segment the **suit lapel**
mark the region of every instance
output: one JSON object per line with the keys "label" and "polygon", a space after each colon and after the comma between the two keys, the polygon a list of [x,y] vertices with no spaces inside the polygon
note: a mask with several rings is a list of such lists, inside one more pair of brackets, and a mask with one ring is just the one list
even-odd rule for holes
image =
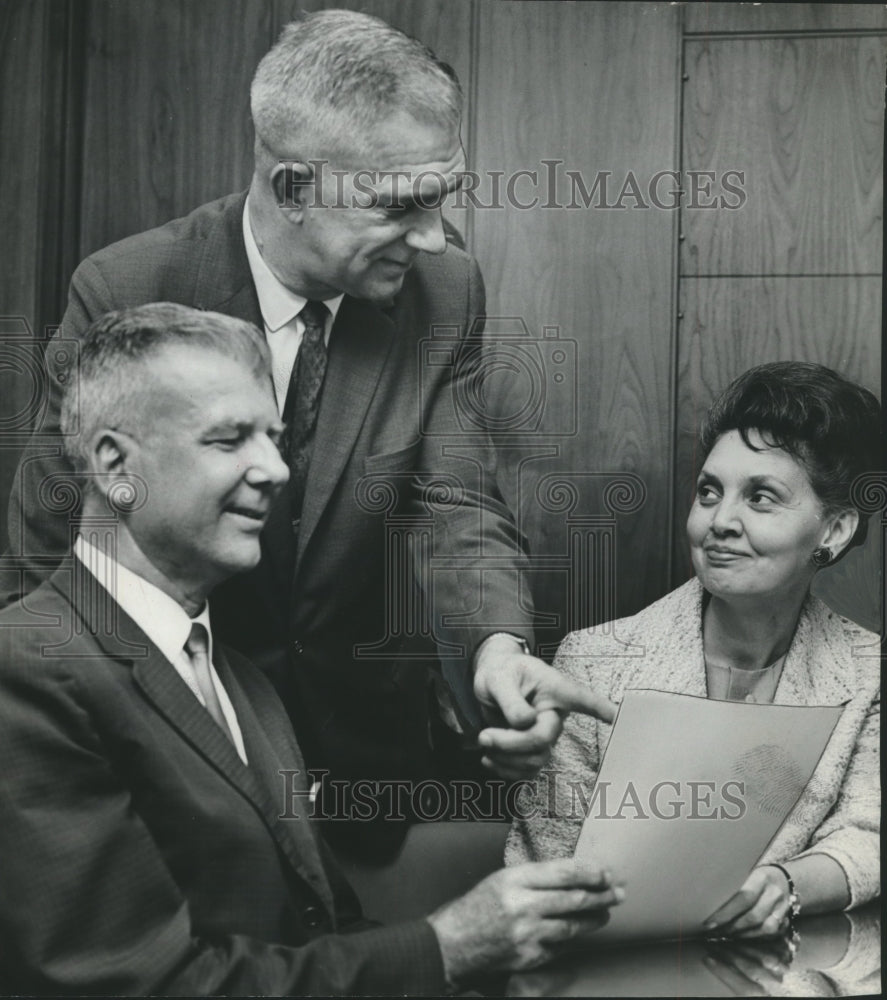
{"label": "suit lapel", "polygon": [[[246,770],[231,742],[199,702],[173,666],[135,622],[119,606],[108,591],[97,582],[76,557],[73,561],[75,579],[81,581],[73,585],[69,576],[56,573],[52,582],[73,607],[104,656],[131,665],[134,679],[148,699],[174,729],[221,773],[249,798],[240,772]],[[113,619],[114,627],[109,629],[106,623]],[[139,652],[123,652],[134,649]]]}
{"label": "suit lapel", "polygon": [[624,676],[623,687],[647,688],[670,691],[702,697],[707,695],[704,662],[702,626],[702,609],[703,591],[697,580],[693,579],[655,604],[652,608],[642,614],[649,617],[643,630],[643,641],[646,648],[644,657],[626,659],[627,670]]}
{"label": "suit lapel", "polygon": [[196,308],[217,311],[250,322],[263,329],[263,322],[243,239],[242,223],[246,192],[226,201],[213,226],[207,232],[198,266],[193,295]]}
{"label": "suit lapel", "polygon": [[297,561],[301,557],[338,482],[350,455],[377,387],[394,339],[394,323],[373,304],[346,296],[339,310],[330,339],[328,364],[318,418],[313,453],[307,481],[300,528]]}
{"label": "suit lapel", "polygon": [[776,704],[801,705],[840,705],[851,699],[855,693],[855,669],[847,647],[832,640],[834,629],[829,626],[829,619],[834,617],[834,612],[816,598],[808,596],[801,612],[793,641],[787,654],[774,699]]}
{"label": "suit lapel", "polygon": [[[704,663],[703,628],[703,604],[704,592],[698,580],[693,579],[690,584],[679,591],[673,618],[678,633],[683,639],[679,645],[680,651],[676,657],[672,654],[672,664],[673,690],[703,698],[707,697],[707,687]],[[674,649],[673,643],[669,646]]]}
{"label": "suit lapel", "polygon": [[175,669],[154,646],[150,644],[147,658],[133,663],[133,677],[148,699],[174,729],[221,774],[254,804],[258,805],[255,783],[231,742],[196,698]]}
{"label": "suit lapel", "polygon": [[[246,799],[253,805],[296,871],[312,885],[332,910],[332,901],[317,850],[309,831],[307,815],[296,821],[280,821],[280,793],[275,794],[271,784],[282,766],[262,733],[255,711],[219,647],[214,649],[214,662],[235,709],[243,735],[249,766],[244,765],[234,746],[187,686],[176,670],[139,627],[116,603],[110,594],[89,575],[90,586],[73,585],[69,570],[58,570],[51,581],[72,607],[104,655],[131,666],[134,680],[147,699],[174,730]],[[74,558],[74,574],[88,574],[82,563]],[[108,620],[115,620],[115,628],[107,628]],[[116,614],[113,619],[107,617],[112,607]]]}
{"label": "suit lapel", "polygon": [[[305,766],[295,751],[295,741],[291,740],[293,753],[289,755],[281,740],[275,748],[268,738],[250,701],[220,647],[216,647],[214,658],[216,668],[233,705],[240,726],[249,767],[245,768],[252,797],[261,810],[266,823],[274,834],[283,852],[293,867],[320,895],[332,915],[334,911],[334,902],[317,846],[309,826],[310,821],[301,796],[289,797],[287,784],[281,771],[298,771],[304,776]],[[288,730],[290,725],[281,706],[282,723]],[[289,814],[286,819],[280,818],[283,813]]]}

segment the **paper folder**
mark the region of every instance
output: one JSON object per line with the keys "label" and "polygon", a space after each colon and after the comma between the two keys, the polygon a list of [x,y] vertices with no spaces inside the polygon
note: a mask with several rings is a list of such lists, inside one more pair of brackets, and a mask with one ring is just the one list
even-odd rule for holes
{"label": "paper folder", "polygon": [[611,910],[609,923],[596,935],[596,939],[693,936],[703,933],[701,924],[739,888],[797,802],[810,779],[844,708],[787,706],[722,701],[637,688],[625,693],[602,763],[575,852],[592,858],[625,881],[626,900]]}

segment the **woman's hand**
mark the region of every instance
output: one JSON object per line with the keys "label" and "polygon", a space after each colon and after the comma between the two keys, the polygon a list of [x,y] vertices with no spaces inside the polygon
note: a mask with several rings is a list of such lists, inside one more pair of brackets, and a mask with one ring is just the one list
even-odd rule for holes
{"label": "woman's hand", "polygon": [[782,871],[773,866],[761,866],[752,871],[740,889],[723,905],[703,923],[703,928],[713,936],[766,937],[784,933],[787,928],[791,902],[788,881]]}

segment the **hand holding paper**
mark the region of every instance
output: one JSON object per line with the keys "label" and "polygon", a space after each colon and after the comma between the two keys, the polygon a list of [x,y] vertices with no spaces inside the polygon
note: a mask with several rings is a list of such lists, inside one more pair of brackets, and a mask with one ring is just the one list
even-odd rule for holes
{"label": "hand holding paper", "polygon": [[766,705],[726,702],[648,690],[627,691],[600,768],[588,813],[576,847],[577,856],[591,855],[626,880],[627,899],[597,936],[601,938],[662,937],[704,934],[703,923],[741,886],[806,787],[843,708]]}

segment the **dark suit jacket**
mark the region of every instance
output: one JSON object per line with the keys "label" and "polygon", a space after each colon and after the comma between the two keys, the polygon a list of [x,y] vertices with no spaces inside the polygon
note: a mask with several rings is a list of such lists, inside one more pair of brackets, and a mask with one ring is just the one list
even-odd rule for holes
{"label": "dark suit jacket", "polygon": [[249,763],[247,767],[172,666],[133,623],[75,560],[21,603],[0,612],[0,956],[7,979],[0,991],[207,994],[435,993],[444,986],[439,948],[427,921],[337,934],[362,924],[356,898],[312,834],[300,797],[288,795],[286,772],[300,772],[298,787],[304,791],[304,766],[286,714],[267,678],[239,655],[219,647],[215,663],[237,713]]}
{"label": "dark suit jacket", "polygon": [[[475,261],[452,245],[440,258],[422,254],[389,309],[346,297],[336,318],[296,554],[288,531],[271,524],[263,536],[265,555],[258,570],[230,582],[215,595],[218,633],[272,676],[291,714],[309,768],[328,769],[334,778],[421,777],[434,773],[428,746],[428,665],[436,662],[435,647],[399,561],[409,546],[397,540],[404,526],[389,519],[406,512],[433,522],[433,554],[457,558],[451,570],[419,570],[433,594],[434,636],[445,644],[444,671],[469,720],[479,721],[466,664],[480,639],[503,628],[532,640],[529,613],[518,606],[517,568],[524,563],[514,521],[498,495],[490,454],[482,441],[467,442],[455,410],[475,398],[447,360],[485,307],[482,280]],[[202,206],[187,217],[113,245],[85,260],[75,272],[60,335],[75,339],[105,310],[166,299],[263,323],[242,240],[243,194]],[[35,585],[69,545],[68,511],[58,512],[60,491],[51,489],[71,468],[40,441],[34,441],[21,463],[10,511],[10,542],[25,568],[25,590]],[[43,427],[50,432],[58,429],[57,403],[53,397]],[[443,477],[452,491],[422,492],[431,479]],[[443,348],[429,353],[423,343],[435,334]],[[482,552],[494,568],[475,569]],[[432,528],[426,523],[424,539],[430,544]]]}

